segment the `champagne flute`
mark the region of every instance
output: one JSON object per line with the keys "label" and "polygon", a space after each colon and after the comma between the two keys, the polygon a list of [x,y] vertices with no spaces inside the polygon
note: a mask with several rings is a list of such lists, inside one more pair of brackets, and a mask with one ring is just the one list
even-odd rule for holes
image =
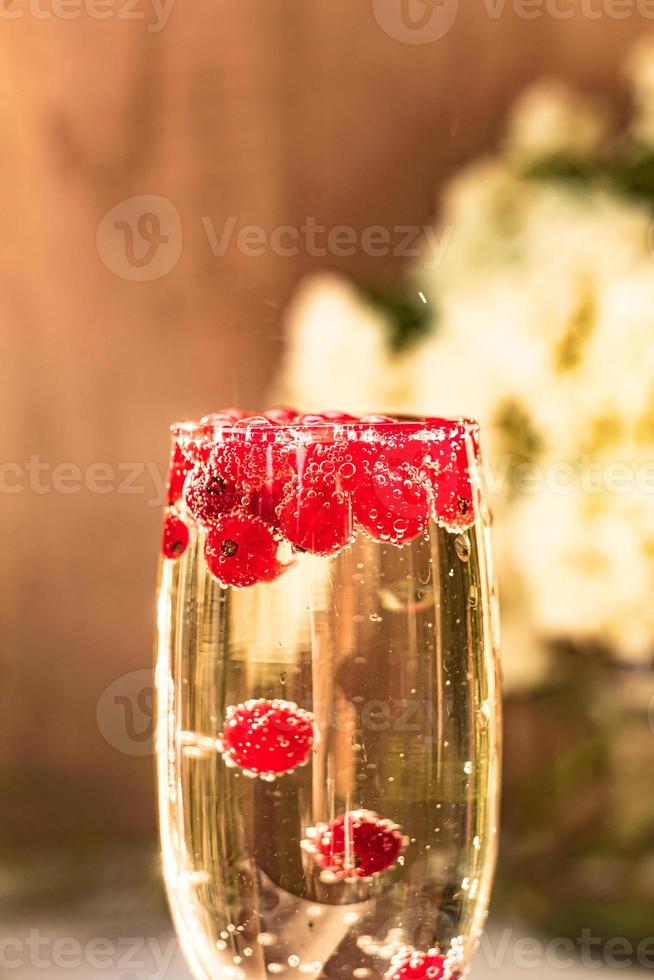
{"label": "champagne flute", "polygon": [[485,921],[496,855],[500,754],[500,718],[495,608],[477,426],[468,420],[359,418],[336,412],[309,416],[278,409],[256,418],[232,409],[174,427],[158,596],[157,725],[159,804],[164,874],[171,909],[184,954],[197,980],[258,980],[269,976],[409,980],[459,977],[467,971]]}

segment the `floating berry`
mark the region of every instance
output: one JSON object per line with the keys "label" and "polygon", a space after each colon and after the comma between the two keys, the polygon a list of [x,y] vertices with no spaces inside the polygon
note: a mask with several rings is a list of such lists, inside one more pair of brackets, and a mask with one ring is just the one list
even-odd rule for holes
{"label": "floating berry", "polygon": [[353,533],[351,506],[349,496],[336,489],[331,489],[309,483],[294,488],[281,505],[279,515],[279,525],[284,536],[298,549],[325,556],[334,554],[342,548],[351,540]]}
{"label": "floating berry", "polygon": [[279,529],[279,510],[290,488],[294,473],[294,447],[273,443],[263,446],[265,453],[261,462],[258,479],[253,479],[247,489],[244,506],[247,511],[272,525],[275,529]]}
{"label": "floating berry", "polygon": [[278,424],[290,424],[296,421],[298,417],[298,412],[294,409],[284,406],[279,406],[269,410],[264,413],[267,419]]}
{"label": "floating berry", "polygon": [[462,531],[474,524],[475,516],[473,493],[469,470],[468,450],[463,432],[458,432],[452,438],[447,439],[433,447],[431,454],[431,460],[424,468],[432,489],[435,515],[440,524],[453,531]]}
{"label": "floating berry", "polygon": [[171,456],[168,479],[167,494],[167,500],[168,504],[172,504],[181,498],[186,478],[192,467],[192,463],[184,454],[179,443],[175,442]]}
{"label": "floating berry", "polygon": [[408,955],[402,954],[393,960],[390,968],[385,975],[384,980],[441,980],[445,975],[445,958],[434,951],[423,953],[414,951]]}
{"label": "floating berry", "polygon": [[404,467],[393,469],[376,464],[371,473],[357,484],[353,493],[353,511],[357,522],[376,540],[398,545],[418,537],[426,528],[429,517],[429,498],[425,486],[413,478]]}
{"label": "floating berry", "polygon": [[370,468],[368,449],[356,442],[320,443],[300,447],[296,453],[295,465],[298,473],[299,483],[305,488],[320,489],[329,494],[335,490],[348,494],[353,489],[357,481]]}
{"label": "floating berry", "polygon": [[205,544],[205,557],[210,571],[224,586],[246,587],[262,581],[272,581],[287,567],[277,560],[278,543],[269,527],[263,521],[246,514],[239,513],[220,517],[208,532]]}
{"label": "floating berry", "polygon": [[174,559],[178,558],[183,554],[187,547],[189,542],[189,530],[182,520],[173,512],[168,512],[165,517],[164,522],[162,546],[162,553],[167,558]]}
{"label": "floating berry", "polygon": [[199,523],[208,526],[215,522],[222,515],[234,510],[240,502],[240,497],[235,485],[222,477],[210,463],[196,465],[186,479],[183,496],[185,504],[189,512]]}
{"label": "floating berry", "polygon": [[353,422],[357,421],[356,416],[347,413],[332,410],[321,413],[323,418],[334,423],[341,424]]}
{"label": "floating berry", "polygon": [[403,837],[397,824],[371,811],[359,810],[348,812],[327,824],[323,823],[307,829],[305,839],[302,843],[303,848],[313,856],[316,862],[322,869],[321,878],[326,881],[369,879],[386,871],[395,863],[402,850],[408,843],[408,839]]}
{"label": "floating berry", "polygon": [[244,410],[237,407],[230,407],[221,411],[220,415],[225,415],[230,419],[232,423],[238,422],[248,418],[248,414]]}
{"label": "floating berry", "polygon": [[240,767],[246,775],[271,780],[308,763],[315,740],[313,715],[291,701],[258,699],[227,708],[224,727],[219,742],[225,762],[232,767]]}
{"label": "floating berry", "polygon": [[277,529],[279,525],[278,512],[285,497],[289,482],[289,478],[281,477],[265,483],[261,488],[248,494],[244,505],[246,510],[253,515],[260,518]]}
{"label": "floating berry", "polygon": [[210,465],[213,471],[228,483],[244,493],[262,487],[266,479],[267,471],[267,448],[265,444],[255,444],[241,439],[216,445],[212,451],[210,458]]}

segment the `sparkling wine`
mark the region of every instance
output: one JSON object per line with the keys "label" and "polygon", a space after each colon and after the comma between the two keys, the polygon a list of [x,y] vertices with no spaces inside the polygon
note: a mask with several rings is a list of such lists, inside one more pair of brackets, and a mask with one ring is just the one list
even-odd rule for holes
{"label": "sparkling wine", "polygon": [[[205,426],[176,431],[179,474],[170,501],[158,600],[158,739],[160,814],[165,879],[175,923],[187,959],[197,978],[329,977],[452,978],[466,971],[485,919],[495,858],[499,754],[498,694],[485,509],[479,493],[476,432],[470,423],[313,420],[239,425],[213,417]],[[215,489],[203,499],[204,477]],[[235,439],[234,459],[222,450]]]}

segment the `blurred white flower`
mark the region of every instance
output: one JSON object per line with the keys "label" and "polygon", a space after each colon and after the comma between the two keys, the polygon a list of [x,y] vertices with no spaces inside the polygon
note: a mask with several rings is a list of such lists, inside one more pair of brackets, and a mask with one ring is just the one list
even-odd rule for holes
{"label": "blurred white flower", "polygon": [[334,274],[321,274],[306,279],[301,284],[288,312],[288,344],[279,397],[297,407],[312,411],[336,409],[358,413],[373,412],[382,401],[393,407],[403,399],[403,367],[389,349],[390,328],[382,316],[364,301],[354,284]]}
{"label": "blurred white flower", "polygon": [[[536,683],[548,671],[547,640],[600,645],[629,661],[650,661],[654,653],[654,396],[654,266],[650,207],[597,183],[526,177],[523,166],[542,157],[592,155],[606,134],[606,115],[556,83],[547,82],[524,95],[513,113],[502,155],[466,167],[444,190],[441,223],[451,230],[447,252],[436,270],[420,261],[413,272],[435,315],[432,331],[408,353],[393,355],[388,344],[389,326],[363,302],[352,286],[334,276],[312,281],[293,307],[286,391],[303,405],[341,405],[357,410],[476,416],[482,424],[490,467],[491,502],[498,515],[495,538],[504,618],[505,675],[510,688]],[[638,136],[654,143],[654,40],[639,44],[628,65],[636,94]]]}
{"label": "blurred white flower", "polygon": [[507,157],[525,164],[549,157],[576,158],[587,157],[598,150],[608,131],[609,116],[605,106],[597,100],[583,96],[556,79],[544,79],[528,88],[517,101],[509,117],[504,146]]}

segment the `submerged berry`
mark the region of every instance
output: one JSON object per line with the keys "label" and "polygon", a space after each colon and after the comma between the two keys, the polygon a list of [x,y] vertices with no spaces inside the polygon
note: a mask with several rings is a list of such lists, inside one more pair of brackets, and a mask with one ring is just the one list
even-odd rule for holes
{"label": "submerged berry", "polygon": [[[445,958],[439,954],[431,951],[424,953],[414,951],[410,954],[397,957],[392,961],[391,966],[385,975],[384,980],[441,980],[445,975]],[[459,975],[453,973],[453,977]]]}
{"label": "submerged berry", "polygon": [[285,496],[288,485],[288,478],[278,478],[266,483],[261,487],[248,494],[244,502],[245,509],[250,513],[277,528],[279,524],[278,512]]}
{"label": "submerged berry", "polygon": [[408,841],[401,833],[398,825],[371,811],[360,810],[349,812],[333,820],[328,824],[322,823],[307,830],[303,846],[305,850],[312,854],[317,864],[323,869],[322,876],[326,880],[348,880],[373,877],[387,871],[395,862]]}
{"label": "submerged berry", "polygon": [[183,554],[187,547],[189,542],[189,530],[182,520],[174,512],[170,512],[165,515],[164,523],[162,545],[162,553],[167,558],[173,559],[178,558]]}
{"label": "submerged berry", "polygon": [[199,523],[208,526],[215,522],[222,515],[234,510],[239,504],[239,495],[235,485],[221,476],[209,462],[205,465],[201,464],[196,465],[187,478],[184,487],[184,502],[189,512]]}
{"label": "submerged berry", "polygon": [[267,472],[267,453],[265,444],[256,444],[247,442],[243,440],[236,440],[215,445],[210,457],[210,466],[215,473],[242,493],[260,488],[265,481]]}
{"label": "submerged berry", "polygon": [[350,500],[347,495],[337,490],[326,489],[309,485],[294,488],[281,505],[279,519],[279,525],[284,536],[298,549],[325,556],[335,554],[352,539],[352,518]]}
{"label": "submerged berry", "polygon": [[353,494],[353,506],[355,519],[374,539],[399,545],[418,537],[426,528],[429,518],[429,500],[427,490],[423,484],[413,479],[405,468],[393,469],[376,465],[368,477],[358,482]]}
{"label": "submerged berry", "polygon": [[208,532],[205,544],[205,556],[210,572],[225,586],[246,587],[262,581],[272,581],[286,568],[277,559],[278,543],[269,527],[263,521],[246,514],[238,513],[220,517]]}
{"label": "submerged berry", "polygon": [[475,520],[475,513],[473,492],[469,469],[468,448],[463,433],[457,433],[453,438],[445,440],[434,447],[430,455],[430,459],[424,469],[432,490],[435,516],[439,523],[453,531],[461,531],[471,526]]}
{"label": "submerged berry", "polygon": [[175,442],[171,456],[168,478],[167,493],[167,500],[168,504],[172,504],[181,498],[186,478],[193,465],[191,461],[185,456],[179,443]]}
{"label": "submerged berry", "polygon": [[259,699],[228,707],[220,745],[225,760],[229,765],[241,767],[247,774],[265,778],[273,778],[289,772],[309,761],[315,738],[312,714],[291,702],[276,700]]}

